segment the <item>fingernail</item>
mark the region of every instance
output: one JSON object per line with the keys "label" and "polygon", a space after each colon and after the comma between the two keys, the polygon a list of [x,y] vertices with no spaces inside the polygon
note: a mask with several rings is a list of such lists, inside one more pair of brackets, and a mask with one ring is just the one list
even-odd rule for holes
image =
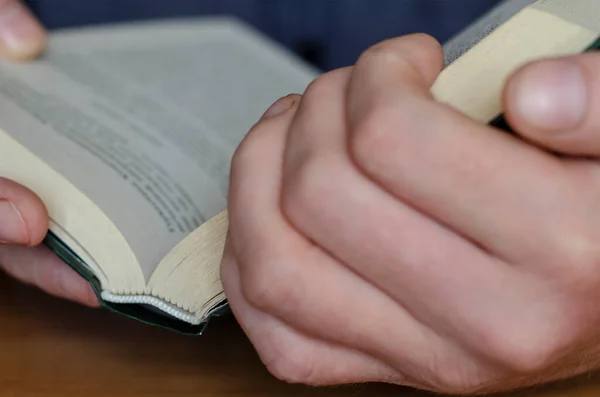
{"label": "fingernail", "polygon": [[5,200],[0,200],[0,242],[7,244],[27,244],[29,241],[29,237],[26,225],[23,218],[20,213],[12,202]]}
{"label": "fingernail", "polygon": [[38,55],[42,51],[45,41],[45,33],[43,29],[21,2],[13,2],[12,4],[3,9],[0,13],[0,42],[3,48],[3,52],[9,57],[18,60],[32,58]]}
{"label": "fingernail", "polygon": [[277,116],[283,113],[291,108],[295,104],[295,99],[290,96],[285,97],[281,98],[274,103],[264,114],[260,119],[263,120]]}
{"label": "fingernail", "polygon": [[583,70],[576,62],[568,60],[554,60],[541,63],[525,72],[521,81],[517,83],[516,105],[523,118],[533,127],[553,131],[558,131],[574,127],[582,120],[585,114],[589,95]]}

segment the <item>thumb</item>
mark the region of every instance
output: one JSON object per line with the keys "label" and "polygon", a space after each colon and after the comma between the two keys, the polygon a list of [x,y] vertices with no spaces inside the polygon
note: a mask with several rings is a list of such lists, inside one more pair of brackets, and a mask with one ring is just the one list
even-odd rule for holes
{"label": "thumb", "polygon": [[508,80],[504,95],[504,108],[507,120],[513,129],[525,138],[548,149],[565,155],[586,156],[600,156],[600,55],[592,53],[571,56],[535,62],[520,69]]}
{"label": "thumb", "polygon": [[46,44],[46,33],[44,29],[29,10],[18,0],[0,0],[0,56],[8,59],[20,61],[29,60],[38,56],[43,52]]}
{"label": "thumb", "polygon": [[28,189],[14,182],[0,177],[0,244],[12,245],[33,246],[39,245],[47,233],[48,227],[48,215],[45,207],[40,198]]}

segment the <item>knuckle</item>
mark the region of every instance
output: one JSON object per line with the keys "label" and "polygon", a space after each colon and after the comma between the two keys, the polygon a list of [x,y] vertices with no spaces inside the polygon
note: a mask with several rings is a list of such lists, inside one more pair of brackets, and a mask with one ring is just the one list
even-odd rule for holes
{"label": "knuckle", "polygon": [[[417,127],[403,107],[396,105],[393,110],[389,106],[382,105],[367,111],[351,127],[348,149],[350,156],[358,167],[368,172],[377,170],[381,164],[389,157],[391,152],[407,146],[410,133],[414,133]],[[403,159],[394,158],[395,163]]]}
{"label": "knuckle", "polygon": [[408,73],[419,79],[443,68],[443,52],[440,43],[432,36],[425,34],[414,34],[397,38],[389,39],[380,42],[370,47],[360,55],[355,67],[362,73],[369,73],[377,76],[383,73]]}
{"label": "knuckle", "polygon": [[385,141],[380,122],[379,112],[370,111],[366,113],[352,130],[350,137],[350,144],[349,146],[350,154],[360,167],[371,168],[372,163],[377,160],[377,153],[381,154],[380,150],[385,148]]}
{"label": "knuckle", "polygon": [[428,376],[423,379],[423,383],[431,386],[431,389],[445,394],[454,395],[465,395],[474,394],[482,390],[485,385],[490,383],[497,375],[494,371],[487,368],[482,364],[478,362],[474,362],[471,358],[463,358],[459,355],[440,360],[436,360],[426,373]]}
{"label": "knuckle", "polygon": [[280,261],[274,258],[263,260],[257,260],[244,266],[246,273],[242,279],[242,292],[248,303],[259,310],[269,313],[285,314],[291,311],[295,311],[299,306],[302,298],[301,286],[299,282],[300,278],[291,260],[284,260]]}
{"label": "knuckle", "polygon": [[255,156],[260,154],[261,145],[258,136],[261,126],[258,124],[253,126],[248,133],[240,143],[233,154],[230,167],[232,174],[236,173],[245,169],[246,166]]}
{"label": "knuckle", "polygon": [[[240,192],[246,185],[249,176],[252,176],[257,160],[264,157],[265,152],[271,143],[270,141],[271,137],[266,132],[264,126],[259,123],[252,128],[240,143],[234,152],[230,161],[229,174],[229,207],[230,211],[239,211],[243,213],[246,206],[246,201]],[[220,166],[215,164],[216,167]]]}
{"label": "knuckle", "polygon": [[336,195],[335,183],[335,179],[331,177],[331,171],[334,166],[332,157],[326,156],[309,155],[297,164],[287,181],[282,193],[282,211],[287,218],[297,225],[303,225],[307,219],[319,219],[319,217],[325,215],[326,207],[322,204]]}
{"label": "knuckle", "polygon": [[303,95],[303,103],[320,103],[322,102],[321,98],[328,97],[331,90],[336,88],[338,83],[337,77],[342,71],[331,71],[322,74],[317,77],[312,81],[308,85]]}
{"label": "knuckle", "polygon": [[316,385],[319,380],[324,378],[316,366],[320,361],[313,356],[317,352],[311,342],[290,329],[283,327],[270,327],[264,330],[259,339],[254,339],[254,344],[261,360],[269,372],[279,380],[290,383],[300,383]]}
{"label": "knuckle", "polygon": [[555,348],[537,343],[533,343],[528,345],[521,345],[505,347],[500,355],[501,361],[508,369],[520,374],[535,374],[549,367],[553,362],[555,358]]}
{"label": "knuckle", "polygon": [[261,356],[268,371],[276,378],[288,383],[320,386],[327,377],[319,369],[323,366],[318,364],[321,362],[314,357],[315,349],[310,344],[303,340],[284,332],[279,331],[270,334],[267,347],[262,351],[263,355]]}
{"label": "knuckle", "polygon": [[489,344],[486,350],[494,361],[511,373],[523,375],[533,375],[545,370],[557,362],[563,349],[567,345],[565,335],[561,335],[559,328],[548,322],[541,325],[534,331],[516,326],[509,329],[495,330],[491,332],[487,341]]}
{"label": "knuckle", "polygon": [[268,371],[279,380],[291,384],[318,385],[318,376],[314,368],[307,359],[307,355],[298,348],[291,348],[266,364]]}
{"label": "knuckle", "polygon": [[584,234],[578,233],[562,233],[556,240],[554,246],[554,266],[555,278],[558,280],[570,290],[581,292],[583,291],[588,292],[591,290],[596,291],[600,280],[600,272],[598,271],[600,266],[600,250],[597,244],[593,244],[593,240]]}
{"label": "knuckle", "polygon": [[360,55],[356,64],[356,68],[363,72],[386,70],[390,68],[397,68],[400,66],[408,66],[406,58],[392,45],[393,41],[388,40],[376,44],[370,47]]}
{"label": "knuckle", "polygon": [[423,33],[415,33],[404,37],[406,40],[404,41],[409,49],[416,51],[422,50],[423,48],[437,52],[441,51],[442,49],[440,42],[433,36],[429,34]]}
{"label": "knuckle", "polygon": [[224,291],[226,295],[237,287],[237,280],[238,266],[236,258],[231,246],[226,243],[223,253],[219,270],[219,278],[222,284]]}

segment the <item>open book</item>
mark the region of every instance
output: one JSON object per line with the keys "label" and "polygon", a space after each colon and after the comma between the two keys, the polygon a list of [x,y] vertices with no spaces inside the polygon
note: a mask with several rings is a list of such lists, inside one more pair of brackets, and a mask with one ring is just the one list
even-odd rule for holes
{"label": "open book", "polygon": [[219,277],[219,260],[227,219],[220,217],[217,234],[200,225],[225,210],[231,157],[245,134],[275,100],[292,92],[302,93],[318,72],[245,25],[228,18],[154,22],[69,30],[51,34],[48,51],[40,60],[29,64],[0,64],[0,175],[18,181],[38,194],[46,204],[52,221],[46,244],[93,284],[103,306],[140,320],[189,333],[200,333],[208,318],[226,303]]}
{"label": "open book", "polygon": [[[218,273],[228,224],[226,208],[229,164],[237,145],[266,108],[278,98],[292,92],[301,93],[318,73],[244,25],[227,19],[200,19],[195,20],[68,31],[52,35],[47,56],[31,65],[0,64],[0,174],[28,186],[44,200],[52,220],[46,244],[93,285],[105,307],[145,322],[192,334],[201,333],[210,318],[228,308]],[[600,34],[600,0],[539,0],[517,13],[451,61],[431,90],[436,98],[480,122],[505,127],[501,115],[501,91],[508,75],[528,61],[545,57],[578,53],[598,47]]]}

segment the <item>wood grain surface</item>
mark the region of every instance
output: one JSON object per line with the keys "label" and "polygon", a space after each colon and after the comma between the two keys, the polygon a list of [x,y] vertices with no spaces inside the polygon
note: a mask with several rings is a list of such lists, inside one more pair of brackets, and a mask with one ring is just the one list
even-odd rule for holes
{"label": "wood grain surface", "polygon": [[[231,317],[216,321],[203,337],[186,337],[151,327],[99,310],[88,309],[47,296],[34,289],[18,284],[0,272],[0,396],[5,397],[137,397],[141,396],[158,397],[225,396],[229,397],[286,396],[373,396],[424,397],[430,395],[403,388],[380,385],[360,385],[330,388],[315,388],[288,385],[276,380],[264,369],[249,343]],[[515,397],[600,396],[600,376],[594,375],[547,387],[510,394]]]}

